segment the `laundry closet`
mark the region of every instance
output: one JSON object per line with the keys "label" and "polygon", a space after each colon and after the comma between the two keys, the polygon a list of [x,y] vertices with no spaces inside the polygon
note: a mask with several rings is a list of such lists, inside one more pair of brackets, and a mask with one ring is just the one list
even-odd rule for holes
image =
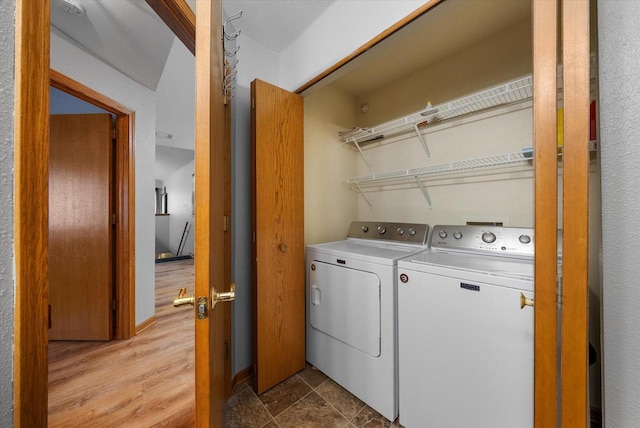
{"label": "laundry closet", "polygon": [[[447,0],[304,92],[305,126],[304,151],[305,245],[344,239],[351,221],[377,221],[464,225],[479,224],[532,228],[534,224],[532,30],[530,1],[490,1],[476,2]],[[589,236],[593,243],[590,247],[590,341],[599,350],[599,314],[600,296],[598,251],[600,236],[600,204],[597,136],[591,136]],[[600,407],[599,366],[590,370],[591,405]],[[596,72],[592,69],[592,100],[596,98]],[[562,149],[559,141],[558,153],[560,166]],[[559,216],[562,210],[562,199],[559,195]],[[560,107],[563,92],[559,87]]]}
{"label": "laundry closet", "polygon": [[[527,1],[503,2],[466,2],[446,1],[375,47],[347,70],[337,70],[335,79],[320,89],[313,87],[305,98],[305,225],[307,244],[342,238],[351,220],[410,221],[434,224],[497,223],[506,226],[532,227],[533,223],[533,185],[531,159],[532,135],[532,78],[531,4]],[[361,132],[350,132],[354,127],[361,128]]]}

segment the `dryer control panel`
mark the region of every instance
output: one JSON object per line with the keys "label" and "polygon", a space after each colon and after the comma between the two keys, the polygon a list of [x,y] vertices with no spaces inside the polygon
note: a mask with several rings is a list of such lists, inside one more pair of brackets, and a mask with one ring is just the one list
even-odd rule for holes
{"label": "dryer control panel", "polygon": [[435,250],[442,250],[501,255],[515,257],[533,258],[534,252],[534,230],[530,228],[524,228],[489,226],[445,225],[438,225],[433,228],[430,241],[431,248]]}
{"label": "dryer control panel", "polygon": [[407,223],[377,222],[353,221],[350,226],[347,235],[348,238],[354,238],[376,240],[382,240],[399,242],[409,244],[426,245],[429,228],[429,224]]}

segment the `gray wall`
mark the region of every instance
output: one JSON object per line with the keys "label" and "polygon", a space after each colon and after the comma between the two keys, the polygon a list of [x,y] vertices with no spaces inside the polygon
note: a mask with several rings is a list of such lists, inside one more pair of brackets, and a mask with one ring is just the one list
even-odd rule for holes
{"label": "gray wall", "polygon": [[250,366],[253,362],[252,345],[252,274],[251,203],[251,147],[250,124],[250,88],[238,85],[232,104],[233,111],[232,118],[232,171],[232,278],[236,285],[236,293],[237,297],[233,305],[232,316],[232,341],[233,351],[232,370],[234,374]]}
{"label": "gray wall", "polygon": [[640,33],[637,26],[640,19],[640,2],[629,0],[624,1],[600,0],[598,6],[601,154],[602,166],[603,276],[603,406],[606,427],[625,427],[638,426],[640,419],[640,314],[637,307],[640,300],[640,260],[638,246],[640,239],[640,197],[637,190],[640,184],[640,87]]}
{"label": "gray wall", "polygon": [[15,0],[0,0],[0,67],[0,426],[9,427],[13,425],[13,390],[12,386],[13,366],[14,289],[13,256],[13,119],[14,85],[13,71],[14,65],[14,26]]}

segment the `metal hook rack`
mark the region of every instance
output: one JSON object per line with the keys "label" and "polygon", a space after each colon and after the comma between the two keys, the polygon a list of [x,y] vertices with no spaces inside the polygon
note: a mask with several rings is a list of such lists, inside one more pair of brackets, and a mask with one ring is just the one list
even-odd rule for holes
{"label": "metal hook rack", "polygon": [[237,38],[241,34],[241,30],[230,31],[228,27],[231,22],[240,18],[243,12],[240,10],[223,20],[223,35],[222,39],[224,56],[223,61],[223,77],[222,88],[224,99],[226,104],[233,98],[237,81],[237,66],[239,62],[237,55],[240,48],[237,42]]}

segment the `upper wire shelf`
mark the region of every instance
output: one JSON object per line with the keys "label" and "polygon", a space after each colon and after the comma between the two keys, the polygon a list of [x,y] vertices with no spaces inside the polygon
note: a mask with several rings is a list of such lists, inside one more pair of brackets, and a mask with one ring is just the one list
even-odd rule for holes
{"label": "upper wire shelf", "polygon": [[347,143],[353,143],[358,146],[364,143],[371,142],[419,130],[429,125],[477,112],[529,99],[533,97],[533,84],[532,75],[503,84],[448,102],[433,106],[429,104],[422,110],[401,118],[393,120],[371,128],[355,128],[349,131],[339,133],[340,141]]}

